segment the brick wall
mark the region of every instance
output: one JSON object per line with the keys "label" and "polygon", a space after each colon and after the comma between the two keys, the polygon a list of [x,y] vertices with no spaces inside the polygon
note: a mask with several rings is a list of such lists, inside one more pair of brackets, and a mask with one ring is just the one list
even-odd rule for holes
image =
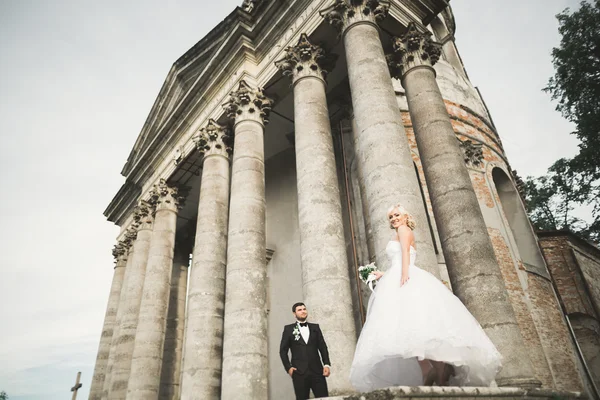
{"label": "brick wall", "polygon": [[[488,228],[488,230],[497,259],[499,263],[512,306],[515,312],[516,318],[525,342],[526,347],[535,370],[537,379],[541,381],[543,387],[550,388],[555,387],[554,382],[538,331],[535,325],[530,307],[527,303],[527,298],[525,295],[514,261],[513,257],[507,244],[501,233],[498,229]],[[519,263],[519,270],[524,271],[523,267]]]}
{"label": "brick wall", "polygon": [[600,388],[600,316],[598,312],[600,297],[600,253],[599,249],[569,233],[561,232],[545,232],[540,234],[540,245],[560,301],[568,317],[592,379]]}

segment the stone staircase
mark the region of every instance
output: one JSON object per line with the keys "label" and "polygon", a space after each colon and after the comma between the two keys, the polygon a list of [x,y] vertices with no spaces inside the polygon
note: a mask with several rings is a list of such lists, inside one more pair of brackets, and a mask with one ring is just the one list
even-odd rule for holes
{"label": "stone staircase", "polygon": [[366,393],[348,395],[331,397],[325,398],[328,400],[395,400],[400,399],[429,400],[450,399],[455,400],[480,399],[496,399],[515,400],[519,399],[554,400],[587,399],[587,395],[579,392],[563,392],[541,389],[501,388],[479,387],[437,387],[421,386],[417,387],[402,386],[388,388]]}

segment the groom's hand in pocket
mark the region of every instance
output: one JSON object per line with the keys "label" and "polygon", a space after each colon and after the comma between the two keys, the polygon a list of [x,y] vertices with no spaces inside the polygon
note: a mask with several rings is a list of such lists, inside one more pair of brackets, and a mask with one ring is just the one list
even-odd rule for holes
{"label": "groom's hand in pocket", "polygon": [[292,377],[294,372],[295,370],[296,372],[296,368],[295,367],[291,367],[288,371],[289,376]]}
{"label": "groom's hand in pocket", "polygon": [[328,367],[324,367],[323,370],[323,376],[325,377],[329,377],[330,375],[330,368]]}

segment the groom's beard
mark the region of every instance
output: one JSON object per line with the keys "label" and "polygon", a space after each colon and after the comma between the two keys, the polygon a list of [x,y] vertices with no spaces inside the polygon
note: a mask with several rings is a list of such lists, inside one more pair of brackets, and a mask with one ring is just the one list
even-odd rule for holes
{"label": "groom's beard", "polygon": [[307,318],[307,317],[303,318],[298,318],[296,319],[300,322],[305,322]]}

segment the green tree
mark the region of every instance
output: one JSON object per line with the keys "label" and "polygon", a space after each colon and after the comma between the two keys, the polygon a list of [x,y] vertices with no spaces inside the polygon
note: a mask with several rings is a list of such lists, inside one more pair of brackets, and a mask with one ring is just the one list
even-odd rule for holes
{"label": "green tree", "polygon": [[0,394],[0,400],[8,400],[9,398],[6,392],[5,391],[1,391]]}
{"label": "green tree", "polygon": [[561,38],[560,46],[552,50],[553,65],[555,70],[554,76],[550,78],[544,91],[548,92],[557,103],[556,109],[568,120],[575,124],[576,130],[572,133],[576,135],[580,141],[580,151],[574,158],[571,166],[581,172],[592,175],[600,179],[600,112],[600,0],[581,1],[579,10],[572,12],[567,8],[557,16]]}
{"label": "green tree", "polygon": [[[557,15],[561,37],[560,46],[551,50],[555,72],[544,89],[557,103],[556,109],[568,120],[575,124],[576,129],[573,133],[580,141],[578,154],[571,159],[561,158],[551,166],[545,176],[536,178],[528,177],[522,186],[524,199],[531,219],[535,227],[540,230],[568,230],[597,242],[600,240],[600,0],[581,1],[579,10],[572,12],[568,9]],[[592,208],[592,222],[587,222],[574,216],[574,209],[584,206]]]}
{"label": "green tree", "polygon": [[[580,172],[572,159],[563,158],[555,162],[549,169],[547,174],[539,178],[528,177],[521,186],[521,190],[528,213],[535,228],[542,231],[555,230],[565,230],[570,231],[595,242],[600,241],[600,220],[598,210],[600,210],[600,188],[597,182],[589,174]],[[592,206],[594,219],[590,224],[574,215],[574,210],[583,205]]]}

